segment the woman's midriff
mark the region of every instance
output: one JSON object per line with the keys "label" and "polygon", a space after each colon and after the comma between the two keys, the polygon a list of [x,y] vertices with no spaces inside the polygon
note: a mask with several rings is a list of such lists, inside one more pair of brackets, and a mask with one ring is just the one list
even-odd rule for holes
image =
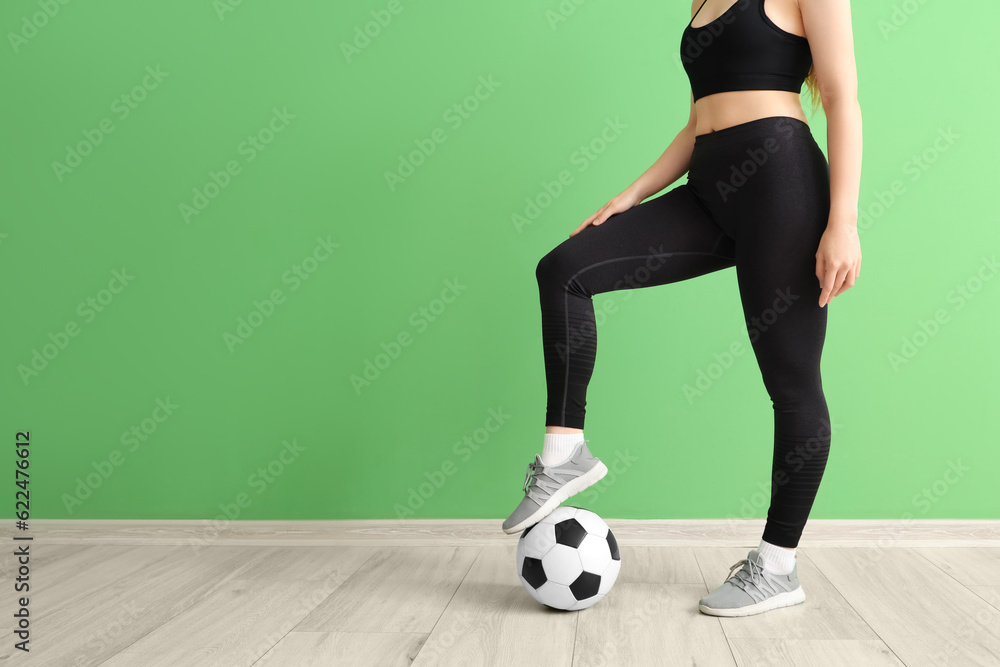
{"label": "woman's midriff", "polygon": [[807,123],[801,104],[800,94],[787,91],[773,90],[752,90],[748,91],[733,91],[718,93],[701,98],[695,102],[696,124],[695,135],[705,134],[761,118],[773,116],[789,116]]}

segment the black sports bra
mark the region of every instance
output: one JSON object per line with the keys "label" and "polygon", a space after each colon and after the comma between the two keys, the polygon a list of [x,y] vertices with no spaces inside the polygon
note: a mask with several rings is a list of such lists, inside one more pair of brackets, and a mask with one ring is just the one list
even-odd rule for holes
{"label": "black sports bra", "polygon": [[740,90],[784,90],[798,93],[813,64],[808,39],[781,29],[768,18],[764,10],[764,0],[737,0],[722,15],[710,23],[697,28],[691,25],[704,6],[704,2],[683,32],[680,53],[683,66],[690,80],[694,100],[716,93]]}

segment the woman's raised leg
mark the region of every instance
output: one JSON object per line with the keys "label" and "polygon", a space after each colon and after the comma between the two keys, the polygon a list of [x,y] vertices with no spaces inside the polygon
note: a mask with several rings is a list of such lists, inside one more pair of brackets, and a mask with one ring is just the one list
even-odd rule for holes
{"label": "woman's raised leg", "polygon": [[735,266],[735,242],[716,224],[685,183],[666,193],[608,218],[600,225],[586,227],[551,250],[537,263],[536,274],[540,299],[547,398],[545,425],[584,429],[586,392],[595,365],[597,338],[593,295],[605,292],[667,284]]}

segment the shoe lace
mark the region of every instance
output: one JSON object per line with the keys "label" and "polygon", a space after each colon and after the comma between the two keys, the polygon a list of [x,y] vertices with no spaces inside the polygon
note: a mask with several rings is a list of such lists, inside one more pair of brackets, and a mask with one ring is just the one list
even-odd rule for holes
{"label": "shoe lace", "polygon": [[[562,482],[551,475],[548,471],[556,466],[540,464],[533,460],[527,467],[523,488],[524,494],[538,499],[539,489],[543,492],[549,495],[561,486]],[[589,439],[584,439],[584,443],[589,442]]]}
{"label": "shoe lace", "polygon": [[[763,567],[751,560],[745,558],[732,565],[726,580],[745,591],[748,585],[756,585],[759,587],[762,581]],[[733,571],[742,566],[742,568],[736,572],[734,577]]]}
{"label": "shoe lace", "polygon": [[529,492],[529,487],[533,488],[537,485],[536,478],[537,480],[537,475],[540,471],[536,467],[536,462],[530,462],[527,468],[523,489],[526,496]]}

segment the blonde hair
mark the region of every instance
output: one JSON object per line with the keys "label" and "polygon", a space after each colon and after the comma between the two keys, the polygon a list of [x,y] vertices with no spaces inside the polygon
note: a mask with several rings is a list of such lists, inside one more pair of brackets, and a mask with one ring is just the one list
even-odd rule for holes
{"label": "blonde hair", "polygon": [[810,70],[804,82],[808,89],[810,94],[812,111],[813,115],[820,108],[822,107],[822,101],[819,89],[818,80],[814,65]]}

